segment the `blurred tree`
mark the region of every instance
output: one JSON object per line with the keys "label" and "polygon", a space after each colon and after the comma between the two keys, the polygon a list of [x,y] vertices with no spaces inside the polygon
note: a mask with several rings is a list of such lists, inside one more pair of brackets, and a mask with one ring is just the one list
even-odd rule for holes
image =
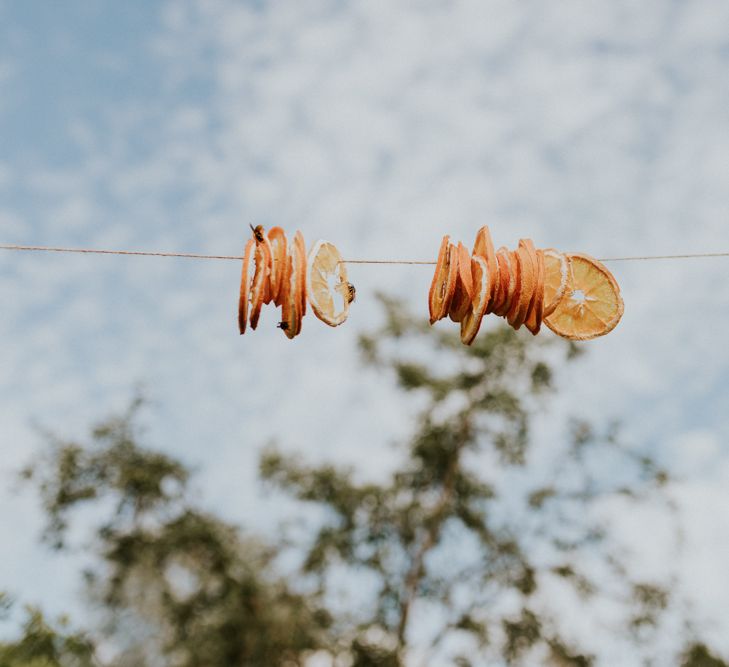
{"label": "blurred tree", "polygon": [[321,646],[320,635],[330,622],[328,616],[274,575],[271,566],[277,550],[241,536],[237,528],[191,505],[188,484],[190,471],[177,460],[142,447],[135,417],[142,403],[136,399],[127,414],[108,420],[94,428],[90,447],[49,437],[52,445],[46,456],[24,471],[24,476],[37,482],[49,521],[43,537],[56,549],[65,549],[69,512],[85,504],[97,505],[107,517],[96,530],[95,548],[100,560],[99,568],[85,573],[91,597],[105,613],[104,636],[113,640],[117,655],[114,665],[173,665],[178,667],[257,665],[301,665],[310,650]]}
{"label": "blurred tree", "polygon": [[[368,482],[347,469],[332,465],[313,466],[269,447],[260,460],[261,477],[277,490],[325,510],[318,529],[303,544],[290,535],[278,545],[266,545],[195,506],[189,491],[190,471],[177,460],[144,447],[136,418],[141,402],[136,400],[127,414],[106,421],[93,430],[90,444],[64,441],[47,434],[52,446],[23,473],[38,486],[48,519],[45,538],[55,549],[66,549],[71,513],[86,505],[101,519],[93,539],[98,566],[85,574],[92,600],[104,612],[105,626],[93,636],[110,647],[109,667],[250,667],[307,665],[315,654],[318,666],[365,667],[515,665],[589,666],[596,663],[597,647],[578,645],[562,617],[567,595],[589,615],[591,601],[614,597],[625,611],[624,634],[646,647],[672,597],[661,582],[636,580],[611,544],[609,527],[594,510],[603,502],[618,499],[636,503],[649,496],[660,497],[669,477],[650,460],[621,443],[615,425],[600,433],[583,422],[573,422],[566,442],[541,442],[533,437],[534,425],[552,387],[552,364],[577,357],[578,348],[553,339],[547,344],[504,328],[484,331],[472,347],[463,347],[457,337],[413,318],[402,305],[383,297],[386,325],[360,340],[364,361],[379,372],[392,373],[401,389],[415,398],[417,417],[399,466],[383,479]],[[42,654],[40,666],[86,667],[94,653],[88,637],[59,634],[38,617],[17,642],[0,646],[0,667],[36,667],[35,654],[11,652],[37,643],[62,652]],[[691,644],[678,659],[685,667],[724,666],[702,644]],[[284,580],[276,560],[293,548],[300,564],[298,572]],[[89,649],[75,664],[61,655],[77,645]]]}
{"label": "blurred tree", "polygon": [[420,406],[402,464],[384,481],[371,482],[358,479],[352,471],[331,465],[311,466],[270,448],[261,460],[261,477],[299,500],[325,508],[326,517],[314,539],[304,546],[302,576],[314,579],[322,599],[335,599],[349,588],[371,590],[371,604],[348,605],[332,614],[340,651],[355,667],[444,664],[460,666],[510,664],[591,665],[595,648],[575,646],[563,632],[560,604],[550,604],[539,588],[562,592],[566,582],[581,600],[608,594],[590,573],[598,567],[634,610],[625,623],[641,642],[669,600],[668,593],[655,582],[634,581],[617,555],[605,547],[608,527],[599,521],[592,509],[607,498],[619,495],[635,499],[659,493],[668,476],[651,461],[619,443],[615,426],[600,434],[584,423],[573,423],[570,443],[548,442],[552,455],[530,461],[533,421],[552,386],[551,361],[576,358],[579,348],[552,338],[537,341],[505,327],[483,331],[472,347],[462,346],[456,332],[445,333],[412,316],[400,303],[381,297],[387,317],[382,329],[360,339],[365,361],[382,372],[391,372],[402,390],[419,396]]}
{"label": "blurred tree", "polygon": [[[26,608],[26,619],[23,625],[21,638],[15,641],[0,642],[0,667],[94,667],[94,646],[90,639],[82,633],[73,633],[69,631],[67,618],[61,618],[54,628],[44,617],[38,609],[30,607]],[[11,603],[7,595],[0,591],[0,617],[6,617],[11,607]]]}

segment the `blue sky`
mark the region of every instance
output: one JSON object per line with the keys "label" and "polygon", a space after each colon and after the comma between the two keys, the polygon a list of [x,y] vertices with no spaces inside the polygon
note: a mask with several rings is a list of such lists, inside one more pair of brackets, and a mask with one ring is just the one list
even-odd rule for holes
{"label": "blue sky", "polygon": [[[431,259],[444,232],[470,243],[477,227],[488,222],[497,243],[513,246],[524,235],[541,245],[605,256],[729,250],[729,6],[720,0],[515,3],[497,1],[347,2],[120,1],[0,1],[0,242],[238,253],[251,222],[303,230],[308,243],[326,237],[348,256]],[[149,418],[150,438],[199,468],[201,496],[231,519],[266,530],[277,510],[255,483],[256,451],[273,438],[314,458],[335,457],[377,476],[393,461],[389,444],[407,431],[403,410],[386,381],[360,369],[354,352],[356,336],[378,317],[373,292],[388,289],[424,312],[430,272],[419,267],[360,267],[350,270],[359,295],[348,324],[333,331],[307,316],[302,337],[291,343],[274,329],[275,313],[265,313],[258,332],[240,339],[234,326],[238,268],[234,263],[6,254],[0,255],[0,476],[0,516],[16,537],[0,551],[0,587],[60,612],[78,588],[74,558],[58,561],[37,545],[40,517],[32,497],[13,490],[12,474],[39,445],[32,421],[78,436],[91,421],[124,404],[136,382],[144,382],[155,402]],[[558,436],[565,415],[574,413],[604,422],[619,415],[635,445],[649,448],[686,477],[672,489],[685,524],[686,543],[676,560],[681,594],[694,610],[707,637],[728,651],[724,590],[728,590],[729,521],[719,508],[727,507],[729,263],[717,260],[612,265],[625,295],[626,315],[614,333],[589,345],[585,361],[560,376],[561,396],[542,420],[543,437]],[[612,509],[621,533],[645,571],[663,573],[663,543],[639,540],[654,523],[650,512]]]}

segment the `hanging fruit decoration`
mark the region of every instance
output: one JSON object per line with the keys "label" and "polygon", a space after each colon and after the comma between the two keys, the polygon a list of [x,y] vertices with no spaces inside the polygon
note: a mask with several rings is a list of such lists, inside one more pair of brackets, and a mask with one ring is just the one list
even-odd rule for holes
{"label": "hanging fruit decoration", "polygon": [[[428,297],[430,324],[447,317],[459,324],[462,343],[469,345],[474,341],[485,315],[492,314],[503,318],[516,330],[524,326],[534,335],[538,334],[543,321],[555,334],[573,340],[587,340],[610,333],[622,316],[624,308],[618,284],[608,269],[596,259],[581,253],[561,253],[553,249],[536,249],[531,239],[521,239],[513,252],[504,247],[495,250],[488,227],[478,230],[472,252],[459,242],[455,245],[447,234],[442,240]],[[290,241],[281,227],[274,227],[267,233],[260,225],[254,228],[244,250],[238,312],[239,331],[242,335],[247,328],[256,329],[263,305],[272,302],[282,310],[278,326],[290,340],[300,333],[308,302],[316,317],[329,326],[337,327],[347,319],[356,291],[348,280],[346,265],[336,247],[328,241],[317,241],[307,254],[303,236],[299,230]]]}
{"label": "hanging fruit decoration", "polygon": [[461,243],[455,246],[447,235],[443,237],[429,294],[430,324],[447,317],[461,324],[461,338],[464,344],[470,345],[478,332],[483,316],[490,313],[503,317],[515,330],[524,326],[534,335],[539,333],[543,321],[555,334],[573,340],[587,340],[607,334],[616,326],[623,314],[624,306],[618,284],[608,269],[596,259],[581,253],[561,253],[553,249],[536,249],[531,239],[521,239],[515,252],[502,247],[495,251],[488,228],[484,226],[478,231],[472,253],[468,255]]}

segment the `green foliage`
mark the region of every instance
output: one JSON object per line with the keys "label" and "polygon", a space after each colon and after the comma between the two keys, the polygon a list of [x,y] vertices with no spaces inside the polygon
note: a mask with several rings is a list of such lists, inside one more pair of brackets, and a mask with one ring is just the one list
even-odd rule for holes
{"label": "green foliage", "polygon": [[120,660],[126,655],[143,655],[146,663],[191,667],[201,665],[227,665],[300,664],[307,652],[321,647],[321,634],[330,621],[326,612],[318,609],[315,601],[297,594],[271,570],[277,550],[241,536],[237,528],[191,505],[187,487],[190,472],[183,464],[163,454],[142,447],[136,420],[140,402],[136,401],[127,413],[102,423],[92,431],[90,445],[54,439],[47,457],[24,472],[25,478],[36,481],[50,522],[46,533],[56,548],[64,548],[69,516],[81,505],[94,503],[110,509],[110,516],[97,527],[95,541],[102,566],[86,573],[90,594],[107,616],[107,632],[122,648]]}
{"label": "green foliage", "polygon": [[67,632],[67,619],[61,619],[55,627],[47,622],[40,610],[30,607],[26,611],[26,619],[23,625],[23,633],[21,638],[14,642],[0,642],[0,667],[92,667],[98,664],[94,659],[94,645],[85,634]]}
{"label": "green foliage", "polygon": [[682,658],[681,667],[728,667],[727,663],[714,656],[708,648],[703,643],[695,643],[688,647]]}

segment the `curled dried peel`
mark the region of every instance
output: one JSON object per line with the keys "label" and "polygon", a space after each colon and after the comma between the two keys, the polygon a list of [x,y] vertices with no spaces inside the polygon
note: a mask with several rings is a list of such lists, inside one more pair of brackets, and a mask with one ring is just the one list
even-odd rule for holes
{"label": "curled dried peel", "polygon": [[316,317],[328,325],[334,327],[338,326],[346,320],[349,312],[348,285],[346,266],[342,261],[342,257],[336,247],[329,242],[320,240],[315,243],[309,254],[306,273],[307,291],[308,299]]}
{"label": "curled dried peel", "polygon": [[565,293],[553,313],[545,321],[548,327],[558,335],[573,340],[587,340],[607,334],[615,327],[620,320],[624,311],[624,305],[617,282],[608,269],[601,263],[588,255],[574,253],[566,255],[568,266],[568,279]]}
{"label": "curled dried peel", "polygon": [[471,345],[480,328],[492,290],[492,285],[494,281],[487,262],[482,256],[474,255],[471,261],[475,292],[469,310],[461,321],[461,339],[464,344]]}
{"label": "curled dried peel", "polygon": [[456,286],[458,264],[456,254],[456,247],[450,243],[450,238],[447,234],[442,240],[433,279],[429,293],[429,304],[430,324],[433,324],[448,314]]}

